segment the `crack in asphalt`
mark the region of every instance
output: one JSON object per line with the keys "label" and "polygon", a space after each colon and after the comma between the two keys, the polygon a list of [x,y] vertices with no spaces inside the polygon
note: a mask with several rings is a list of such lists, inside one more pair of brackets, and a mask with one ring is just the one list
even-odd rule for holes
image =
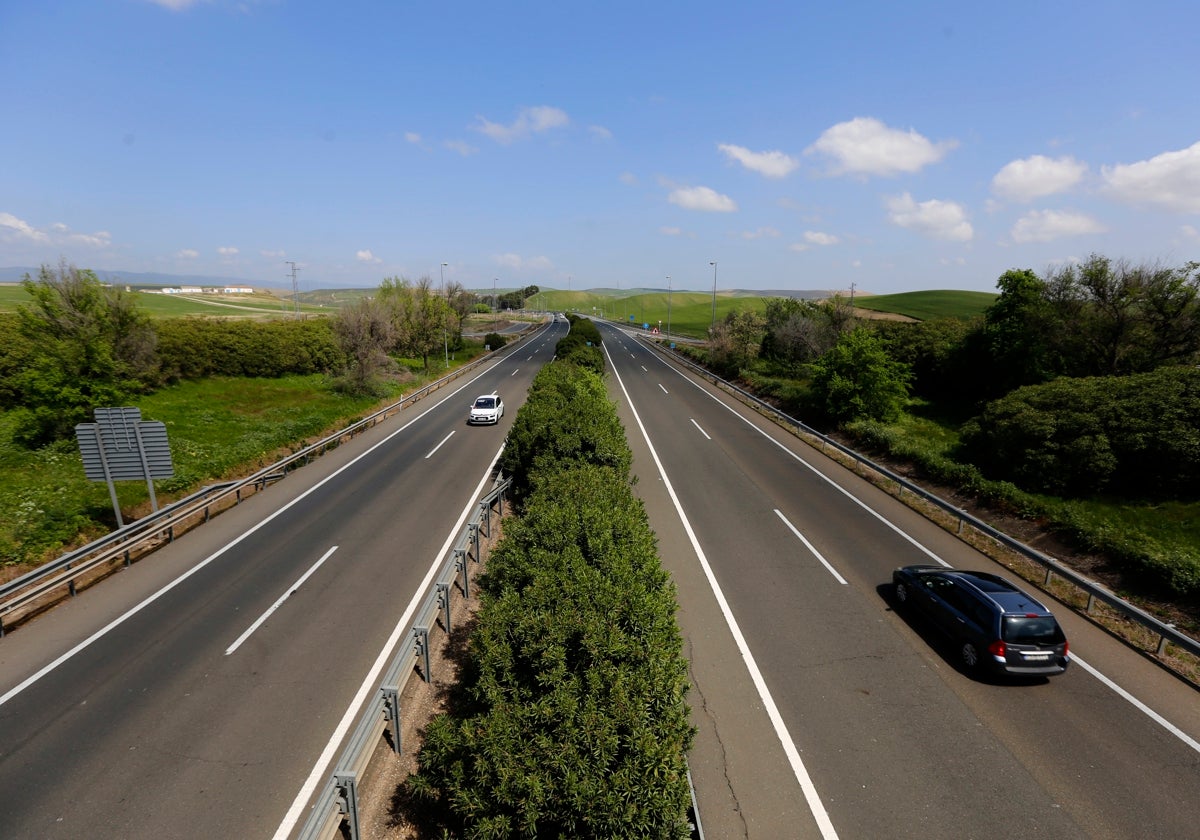
{"label": "crack in asphalt", "polygon": [[742,825],[742,837],[749,838],[749,830],[728,770],[727,751],[714,717],[710,710],[705,696],[694,676],[692,667],[693,657],[693,646],[690,638],[687,642],[688,672],[692,686],[700,701],[700,707],[704,717],[711,721],[711,728],[721,752],[721,769],[730,797],[734,804],[734,809]]}

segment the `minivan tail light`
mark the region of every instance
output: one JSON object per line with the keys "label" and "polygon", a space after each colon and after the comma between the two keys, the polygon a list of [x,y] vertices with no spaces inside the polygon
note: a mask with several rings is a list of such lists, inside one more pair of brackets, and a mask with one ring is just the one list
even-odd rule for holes
{"label": "minivan tail light", "polygon": [[1069,649],[1069,643],[1066,641],[1064,641],[1063,646],[1063,659],[1069,659],[1070,654]]}
{"label": "minivan tail light", "polygon": [[1006,643],[1002,640],[998,639],[989,644],[988,651],[993,657],[1002,662],[1006,660]]}

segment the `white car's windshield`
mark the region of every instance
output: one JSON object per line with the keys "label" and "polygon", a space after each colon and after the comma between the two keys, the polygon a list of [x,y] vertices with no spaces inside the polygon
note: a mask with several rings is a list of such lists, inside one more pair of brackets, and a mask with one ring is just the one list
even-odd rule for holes
{"label": "white car's windshield", "polygon": [[489,409],[496,407],[493,398],[489,397],[481,397],[476,400],[475,407]]}

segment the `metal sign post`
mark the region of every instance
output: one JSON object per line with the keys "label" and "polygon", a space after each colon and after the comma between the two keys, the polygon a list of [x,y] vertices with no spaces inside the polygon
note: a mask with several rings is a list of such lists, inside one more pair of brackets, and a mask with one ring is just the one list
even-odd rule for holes
{"label": "metal sign post", "polygon": [[117,408],[97,408],[94,412],[97,423],[76,424],[77,439],[88,480],[107,482],[119,528],[124,525],[120,511],[114,482],[118,480],[146,480],[153,511],[158,509],[153,482],[153,478],[168,478],[174,475],[165,424],[157,421],[142,421],[139,409],[131,407]]}

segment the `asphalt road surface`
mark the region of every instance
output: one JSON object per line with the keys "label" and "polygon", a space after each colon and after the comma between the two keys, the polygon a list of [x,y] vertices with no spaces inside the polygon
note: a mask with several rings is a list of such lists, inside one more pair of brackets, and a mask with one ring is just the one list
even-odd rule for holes
{"label": "asphalt road surface", "polygon": [[[568,325],[559,323],[505,349],[498,361],[434,394],[118,575],[0,640],[0,838],[268,838],[276,835],[311,775],[326,780],[329,769],[313,769],[428,573],[478,497],[534,374],[549,358]],[[506,400],[506,415],[497,426],[466,427],[467,408],[477,394],[497,390]]]}
{"label": "asphalt road surface", "polygon": [[973,677],[958,669],[951,647],[926,626],[894,611],[890,598],[890,572],[899,564],[940,562],[1008,574],[975,551],[777,427],[668,365],[629,334],[607,324],[601,327],[611,365],[610,394],[618,402],[635,457],[635,468],[663,559],[679,587],[680,619],[691,663],[693,720],[699,731],[690,761],[705,837],[984,838],[1194,838],[1200,835],[1200,705],[1194,690],[1061,606],[1054,608],[1068,634],[1075,660],[1067,674],[1051,679],[1011,683]]}

